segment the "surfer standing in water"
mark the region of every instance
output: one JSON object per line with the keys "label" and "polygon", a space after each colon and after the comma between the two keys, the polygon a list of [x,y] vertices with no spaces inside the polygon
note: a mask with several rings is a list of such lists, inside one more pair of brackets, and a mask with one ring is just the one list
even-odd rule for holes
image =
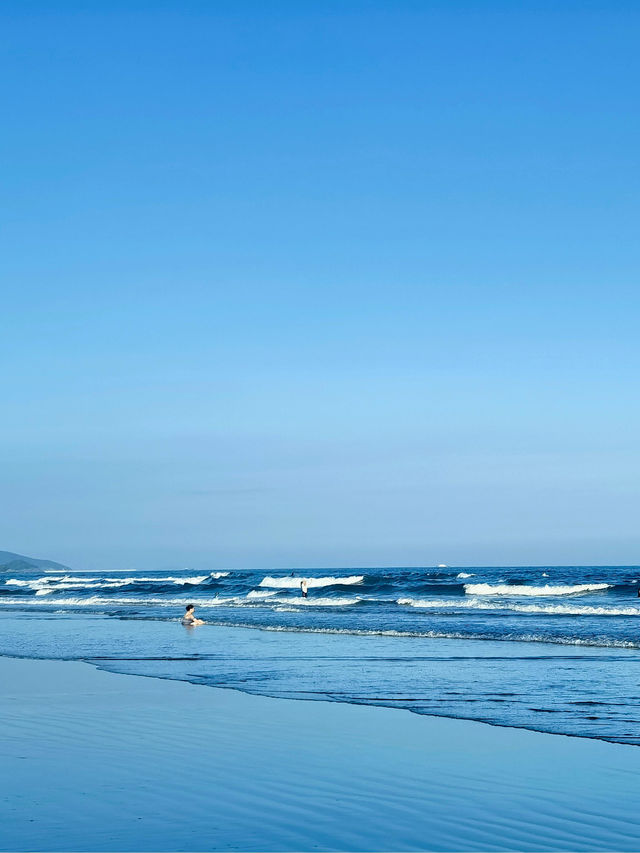
{"label": "surfer standing in water", "polygon": [[306,579],[303,579],[300,584],[301,592],[303,598],[307,598],[308,594],[308,584]]}

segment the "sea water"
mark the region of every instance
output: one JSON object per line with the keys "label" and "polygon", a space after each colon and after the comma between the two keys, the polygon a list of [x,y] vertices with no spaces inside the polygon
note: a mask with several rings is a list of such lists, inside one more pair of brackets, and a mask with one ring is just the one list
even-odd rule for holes
{"label": "sea water", "polygon": [[[640,745],[640,611],[638,567],[421,568],[267,571],[258,569],[200,572],[16,573],[0,578],[0,653],[19,656],[82,659],[114,671],[176,679],[273,696],[402,707],[420,713],[480,720],[492,723]],[[188,629],[180,621],[186,604],[193,603],[206,625]],[[301,596],[300,582],[307,579],[308,598]]]}

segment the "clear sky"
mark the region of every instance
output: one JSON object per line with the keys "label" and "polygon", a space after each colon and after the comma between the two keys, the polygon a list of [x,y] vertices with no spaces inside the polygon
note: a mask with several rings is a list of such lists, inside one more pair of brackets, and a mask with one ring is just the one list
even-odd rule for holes
{"label": "clear sky", "polygon": [[60,560],[79,568],[577,563],[640,563],[639,293],[640,10],[636,3],[544,2],[241,2],[118,2],[34,2],[3,2],[0,17],[2,100],[2,315],[0,342],[0,548]]}

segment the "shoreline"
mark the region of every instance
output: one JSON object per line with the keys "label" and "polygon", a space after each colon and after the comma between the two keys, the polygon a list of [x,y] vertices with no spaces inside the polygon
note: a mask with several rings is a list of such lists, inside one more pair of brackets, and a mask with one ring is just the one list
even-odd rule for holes
{"label": "shoreline", "polygon": [[[462,722],[475,723],[494,728],[528,732],[547,736],[599,742],[622,747],[640,748],[640,744],[623,742],[596,736],[575,734],[568,732],[551,732],[531,727],[490,721],[478,718],[421,712],[408,707],[394,705],[392,699],[376,702],[361,702],[331,698],[327,695],[311,699],[304,696],[279,696],[266,693],[255,693],[236,686],[214,686],[178,678],[147,673],[123,673],[103,667],[96,661],[85,658],[66,660],[51,658],[35,658],[0,654],[0,659],[4,657],[21,660],[31,660],[86,664],[101,672],[118,675],[169,681],[217,690],[228,690],[247,696],[254,696],[281,701],[307,703],[323,702],[324,703],[369,708],[379,708],[389,711],[402,711],[421,718],[453,720]],[[250,626],[252,630],[269,630],[254,627]]]}
{"label": "shoreline", "polygon": [[336,702],[287,700],[151,676],[124,675],[99,669],[94,662],[42,660],[1,656],[0,675],[2,680],[0,746],[9,766],[0,803],[0,851],[35,850],[272,850],[637,850],[640,825],[635,806],[639,792],[636,756],[626,745],[577,737],[566,737],[460,719],[409,713],[386,707]]}
{"label": "shoreline", "polygon": [[[234,673],[234,677],[223,679],[221,683],[209,684],[203,674],[208,672],[206,665],[197,672],[200,660],[205,661],[211,653],[217,657],[221,645],[228,649],[226,666],[245,656],[244,639],[252,633],[276,640],[278,645],[267,651],[267,666],[270,654],[279,655],[280,638],[294,637],[301,638],[347,637],[357,640],[372,641],[386,635],[353,631],[304,629],[287,630],[258,625],[233,625],[207,621],[205,626],[214,630],[218,641],[212,640],[208,633],[187,632],[167,656],[150,657],[140,649],[140,657],[94,654],[91,640],[82,653],[75,645],[75,636],[94,637],[96,625],[105,624],[113,635],[109,640],[114,650],[131,638],[128,620],[114,619],[99,613],[97,622],[93,613],[66,614],[66,619],[54,621],[60,631],[53,637],[43,634],[39,643],[32,644],[32,619],[35,614],[20,611],[2,610],[0,614],[0,625],[3,650],[0,656],[22,660],[87,662],[100,671],[142,676],[196,685],[235,690],[245,695],[316,702],[409,711],[414,716],[475,722],[489,726],[627,746],[639,746],[637,734],[629,735],[629,741],[622,737],[561,730],[543,726],[547,715],[541,711],[537,716],[541,724],[534,719],[518,722],[473,715],[471,710],[459,714],[433,709],[418,709],[391,697],[372,698],[367,701],[358,701],[358,697],[335,695],[329,690],[281,689],[281,685],[265,688],[254,670],[249,678],[249,669]],[[424,636],[422,640],[437,647],[436,661],[447,646],[458,648],[459,644],[481,645],[489,651],[477,660],[491,660],[491,645],[516,653],[520,648],[524,660],[536,660],[535,646],[539,644],[550,658],[565,658],[571,648],[555,643],[521,643],[513,640]],[[585,645],[579,647],[581,653],[595,662],[613,653],[630,657],[629,664],[640,666],[635,649]],[[153,644],[161,643],[166,635],[162,628],[169,624],[181,626],[180,618],[170,620],[154,619],[136,620],[136,624],[152,634]],[[313,668],[318,649],[308,645],[303,650],[296,647],[295,654],[308,663],[307,670]],[[184,661],[193,661],[194,672],[187,675],[179,669],[172,669],[172,661]],[[50,657],[51,642],[72,653]],[[153,663],[156,671],[146,671],[136,666],[136,661]],[[362,646],[349,651],[353,659],[369,652]],[[53,615],[38,612],[37,616],[49,622]],[[26,644],[32,651],[25,655],[17,650]],[[393,635],[389,639],[407,640],[411,637]],[[291,682],[290,687],[299,688],[301,683]],[[242,635],[243,639],[239,646],[236,639]],[[282,654],[290,653],[286,646]]]}

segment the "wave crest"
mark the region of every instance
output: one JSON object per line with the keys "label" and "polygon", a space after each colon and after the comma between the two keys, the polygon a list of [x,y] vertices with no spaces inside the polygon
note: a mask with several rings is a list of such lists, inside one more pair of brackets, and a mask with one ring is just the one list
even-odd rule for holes
{"label": "wave crest", "polygon": [[355,575],[346,577],[336,577],[332,576],[315,578],[299,576],[277,577],[267,576],[261,580],[259,586],[263,587],[278,588],[299,588],[302,580],[306,580],[307,584],[309,588],[318,588],[337,585],[350,585],[362,583],[364,579],[363,575]]}
{"label": "wave crest", "polygon": [[475,595],[533,596],[551,596],[576,594],[599,591],[609,588],[613,585],[606,583],[566,585],[555,585],[534,586],[503,584],[494,585],[483,583],[479,584],[464,584],[465,593]]}
{"label": "wave crest", "polygon": [[402,598],[397,600],[397,605],[408,606],[420,609],[443,610],[471,609],[486,611],[564,615],[573,616],[640,616],[640,607],[628,606],[620,606],[616,607],[581,605],[555,604],[532,604],[498,603],[490,601],[474,599],[447,600]]}

